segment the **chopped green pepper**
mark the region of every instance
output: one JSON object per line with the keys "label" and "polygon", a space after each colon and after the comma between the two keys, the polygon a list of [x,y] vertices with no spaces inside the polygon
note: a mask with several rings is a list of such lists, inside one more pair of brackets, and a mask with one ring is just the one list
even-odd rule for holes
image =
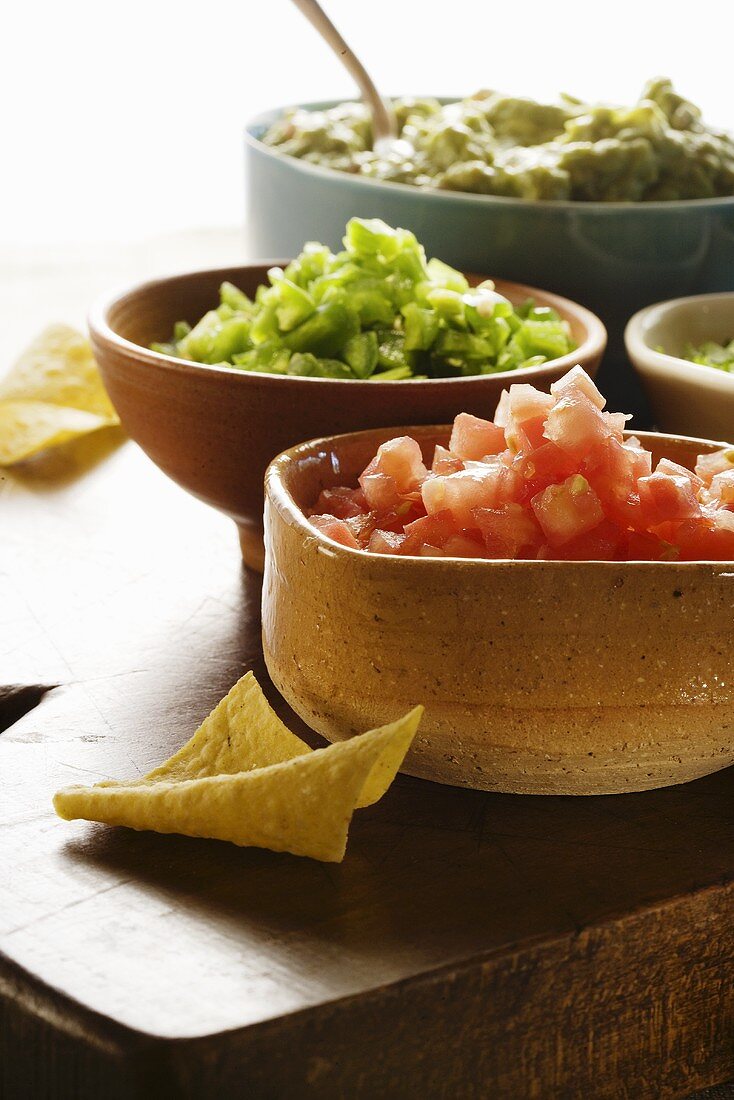
{"label": "chopped green pepper", "polygon": [[689,344],[686,348],[683,357],[696,364],[715,368],[727,372],[734,373],[734,339],[725,344],[720,344],[713,341],[707,341],[697,347]]}
{"label": "chopped green pepper", "polygon": [[480,374],[512,369],[565,354],[574,348],[568,325],[552,310],[537,307],[529,301],[516,308],[488,282],[472,289],[464,275],[438,260],[428,260],[412,231],[393,228],[376,219],[352,219],[347,225],[343,251],[335,255],[322,245],[311,242],[285,269],[273,268],[268,272],[269,284],[258,287],[253,301],[232,283],[222,283],[219,307],[208,312],[192,329],[185,321],[176,324],[171,342],[152,345],[155,351],[204,363],[229,365],[239,370],[307,377],[388,380]]}

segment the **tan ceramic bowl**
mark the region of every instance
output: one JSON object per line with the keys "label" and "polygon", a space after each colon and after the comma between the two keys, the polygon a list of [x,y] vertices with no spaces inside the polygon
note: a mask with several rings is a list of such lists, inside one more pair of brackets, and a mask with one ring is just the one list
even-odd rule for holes
{"label": "tan ceramic bowl", "polygon": [[727,440],[734,439],[734,374],[690,362],[680,357],[687,345],[697,346],[708,340],[727,343],[734,338],[734,292],[693,296],[655,304],[634,315],[625,329],[626,349],[647,393],[656,424],[665,431],[693,433]]}
{"label": "tan ceramic bowl", "polygon": [[493,414],[501,390],[509,382],[527,381],[544,390],[578,361],[593,376],[606,345],[606,331],[596,316],[577,304],[531,287],[498,281],[497,288],[515,303],[532,296],[538,304],[553,306],[569,323],[578,346],[576,352],[543,366],[498,375],[469,378],[395,382],[351,381],[256,374],[186,362],[148,350],[149,343],[168,339],[176,320],[195,321],[217,302],[220,282],[230,280],[251,296],[266,279],[271,262],[241,267],[197,272],[147,283],[103,301],[91,311],[89,325],[93,347],[106,387],[127,432],[165,473],[194,495],[229,515],[238,525],[243,556],[249,566],[262,570],[263,477],[268,463],[276,454],[302,440],[338,432],[408,423],[447,423],[463,410],[487,417]]}
{"label": "tan ceramic bowl", "polygon": [[[277,457],[266,474],[266,561],[263,596],[263,644],[268,669],[277,688],[309,725],[333,742],[390,720],[420,702],[427,710],[404,770],[410,774],[449,784],[516,793],[557,794],[607,794],[642,790],[690,780],[734,763],[734,658],[731,651],[734,616],[734,563],[521,562],[389,557],[344,548],[317,532],[303,516],[322,487],[353,483],[380,443],[394,434],[382,429],[306,443]],[[688,464],[714,444],[653,434],[640,436],[654,454]],[[428,458],[436,442],[447,443],[447,428],[403,428],[417,438]]]}

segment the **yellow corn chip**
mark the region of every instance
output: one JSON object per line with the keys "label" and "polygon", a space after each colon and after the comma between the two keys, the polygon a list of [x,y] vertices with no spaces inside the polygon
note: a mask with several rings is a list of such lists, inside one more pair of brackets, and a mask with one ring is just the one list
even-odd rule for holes
{"label": "yellow corn chip", "polygon": [[119,420],[105,391],[88,341],[74,330],[64,325],[55,325],[46,329],[22,355],[8,375],[0,381],[0,465],[12,465],[42,450],[103,427],[119,424]]}
{"label": "yellow corn chip", "polygon": [[355,809],[375,803],[388,789],[416,733],[423,707],[417,707],[395,723],[314,751],[285,727],[269,706],[252,673],[247,673],[220,703],[183,748],[140,781],[106,782],[90,787],[69,787],[54,796],[55,811],[65,819],[82,818],[136,829],[228,840],[238,845],[261,847],[332,862],[343,860],[349,824]]}

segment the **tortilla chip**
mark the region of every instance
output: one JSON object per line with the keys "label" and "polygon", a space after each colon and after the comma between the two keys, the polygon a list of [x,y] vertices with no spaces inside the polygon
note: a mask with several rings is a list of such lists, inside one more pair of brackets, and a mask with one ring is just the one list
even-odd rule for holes
{"label": "tortilla chip", "polygon": [[0,383],[0,465],[11,465],[46,449],[100,428],[119,424],[119,420],[105,391],[88,341],[73,329],[63,325],[55,325],[46,329],[22,355],[9,374]]}
{"label": "tortilla chip", "polygon": [[396,722],[315,751],[289,731],[273,712],[250,671],[232,689],[181,750],[141,780],[127,782],[106,782],[90,787],[69,787],[54,796],[55,811],[65,819],[81,818],[136,829],[226,840],[241,846],[255,846],[336,863],[344,858],[349,825],[355,809],[375,803],[390,786],[416,733],[423,708],[417,707]]}

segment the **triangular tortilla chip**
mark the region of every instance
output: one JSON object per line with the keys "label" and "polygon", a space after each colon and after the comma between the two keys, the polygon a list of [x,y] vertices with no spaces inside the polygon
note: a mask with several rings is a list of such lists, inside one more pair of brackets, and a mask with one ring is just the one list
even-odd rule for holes
{"label": "triangular tortilla chip", "polygon": [[130,782],[105,782],[92,787],[69,787],[57,793],[53,803],[58,814],[66,819],[81,818],[137,829],[227,840],[242,846],[256,846],[337,863],[344,858],[349,824],[355,809],[375,803],[388,789],[415,735],[423,709],[419,706],[396,722],[319,750],[312,750],[281,723],[268,704],[251,672],[240,680],[181,750],[143,779]]}
{"label": "triangular tortilla chip", "polygon": [[55,325],[46,329],[22,355],[8,375],[0,381],[0,465],[11,465],[46,449],[100,428],[118,424],[119,420],[105,391],[88,341],[73,329],[63,325]]}
{"label": "triangular tortilla chip", "polygon": [[177,753],[147,775],[142,782],[165,780],[174,781],[245,772],[283,762],[312,751],[308,745],[286,728],[269,705],[253,673],[248,671],[234,686],[204,721],[190,740]]}
{"label": "triangular tortilla chip", "polygon": [[5,401],[0,400],[0,465],[12,465],[43,450],[69,441],[79,436],[109,425],[111,423],[94,414],[77,409],[51,405],[39,402]]}

